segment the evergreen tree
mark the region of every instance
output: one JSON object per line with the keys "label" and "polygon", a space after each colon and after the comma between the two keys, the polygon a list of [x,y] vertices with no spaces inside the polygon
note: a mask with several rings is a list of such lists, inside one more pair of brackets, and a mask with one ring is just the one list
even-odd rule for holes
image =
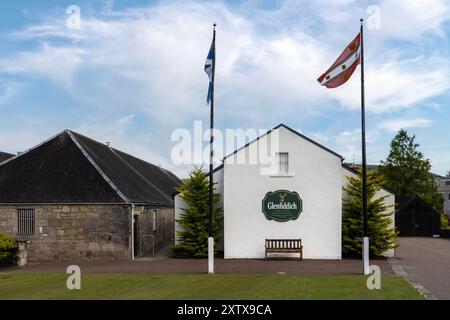
{"label": "evergreen tree", "polygon": [[438,191],[437,186],[431,174],[431,164],[429,159],[425,159],[422,153],[417,150],[419,144],[415,143],[415,136],[409,136],[406,130],[401,129],[394,138],[390,145],[390,152],[386,160],[381,162],[381,166],[378,172],[386,178],[386,187],[392,190],[398,195],[412,195],[416,194],[433,207],[436,211],[441,212],[443,208],[444,199]]}
{"label": "evergreen tree", "polygon": [[[185,180],[177,190],[180,194],[181,199],[185,201],[185,208],[181,208],[183,212],[176,221],[184,230],[176,232],[179,239],[179,243],[172,246],[174,257],[195,258],[208,257],[208,237],[209,215],[209,181],[208,174],[201,169],[197,168],[190,173],[189,179]],[[220,194],[214,194],[214,201],[215,207],[213,211],[212,234],[215,240],[215,253],[218,253],[218,241],[220,234],[221,218],[222,208],[216,207],[220,200]]]}
{"label": "evergreen tree", "polygon": [[[376,198],[376,194],[380,189],[383,184],[383,178],[371,172],[367,172],[367,202],[368,222],[369,252],[371,256],[377,256],[389,249],[397,247],[396,240],[397,232],[391,226],[392,220],[389,213],[384,212],[390,207],[383,204],[387,196]],[[342,227],[343,253],[347,255],[356,256],[361,256],[362,252],[362,232],[363,228],[362,215],[362,176],[360,172],[360,177],[348,177],[348,185],[343,189],[346,194],[343,200],[343,220]]]}

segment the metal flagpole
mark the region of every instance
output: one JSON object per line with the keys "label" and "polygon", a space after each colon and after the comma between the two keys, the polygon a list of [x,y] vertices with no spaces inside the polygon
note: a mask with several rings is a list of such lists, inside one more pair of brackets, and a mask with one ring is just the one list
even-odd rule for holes
{"label": "metal flagpole", "polygon": [[214,239],[212,236],[213,209],[214,204],[213,197],[213,164],[214,150],[213,148],[214,136],[213,132],[214,128],[214,91],[215,69],[215,50],[216,22],[213,25],[213,54],[212,65],[211,88],[210,115],[210,152],[209,175],[209,214],[208,237],[208,273],[213,275],[214,271]]}
{"label": "metal flagpole", "polygon": [[363,34],[363,18],[360,19],[361,24],[360,29],[360,41],[361,51],[360,55],[361,61],[361,124],[362,146],[362,208],[363,230],[363,272],[365,275],[369,274],[369,248],[368,225],[367,202],[367,187],[366,183],[367,178],[366,157],[366,149],[365,126],[365,101],[364,78],[364,57]]}

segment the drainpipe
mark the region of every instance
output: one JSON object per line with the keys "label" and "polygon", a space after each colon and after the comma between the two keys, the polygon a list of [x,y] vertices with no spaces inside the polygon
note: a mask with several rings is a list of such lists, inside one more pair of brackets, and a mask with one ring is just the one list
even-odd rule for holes
{"label": "drainpipe", "polygon": [[131,260],[134,260],[134,213],[135,205],[133,204],[131,204]]}

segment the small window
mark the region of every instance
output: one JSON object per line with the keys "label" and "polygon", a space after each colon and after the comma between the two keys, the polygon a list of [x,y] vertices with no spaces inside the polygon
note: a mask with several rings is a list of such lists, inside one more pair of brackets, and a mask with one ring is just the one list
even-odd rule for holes
{"label": "small window", "polygon": [[21,235],[34,235],[35,233],[35,213],[34,209],[18,209],[18,234]]}
{"label": "small window", "polygon": [[448,186],[450,185],[450,180],[446,180],[448,181],[445,181],[445,185]]}
{"label": "small window", "polygon": [[289,172],[289,160],[288,153],[278,153],[279,163],[279,174],[288,174]]}

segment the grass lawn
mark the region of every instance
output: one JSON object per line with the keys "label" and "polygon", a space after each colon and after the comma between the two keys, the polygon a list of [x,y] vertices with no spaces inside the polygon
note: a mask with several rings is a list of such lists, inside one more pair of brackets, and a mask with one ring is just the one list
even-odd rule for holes
{"label": "grass lawn", "polygon": [[86,274],[81,277],[81,290],[67,290],[66,281],[68,275],[52,273],[15,273],[13,274],[0,274],[0,299],[259,299],[423,299],[413,287],[401,277],[393,276],[382,276],[381,290],[367,290],[366,285],[366,278],[362,276],[301,276],[279,275],[149,275],[129,274]]}

